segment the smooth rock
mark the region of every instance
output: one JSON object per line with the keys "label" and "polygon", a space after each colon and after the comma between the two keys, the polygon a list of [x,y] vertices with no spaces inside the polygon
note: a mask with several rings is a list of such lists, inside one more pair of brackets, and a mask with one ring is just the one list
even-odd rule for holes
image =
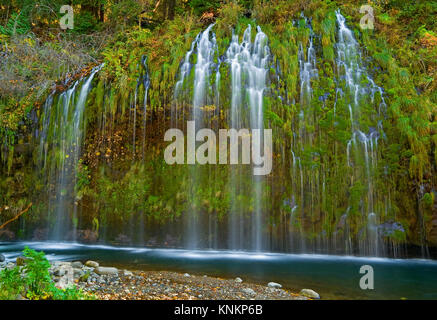
{"label": "smooth rock", "polygon": [[83,266],[82,262],[78,261],[74,261],[76,262],[72,262],[72,267],[76,269],[82,269],[83,267]]}
{"label": "smooth rock", "polygon": [[278,283],[273,282],[269,282],[268,285],[268,287],[272,288],[276,288],[277,289],[282,288],[282,285]]}
{"label": "smooth rock", "polygon": [[243,288],[242,291],[243,292],[249,295],[255,295],[256,293],[253,289],[249,288]]}
{"label": "smooth rock", "polygon": [[95,273],[97,273],[99,275],[118,275],[118,269],[114,267],[98,267],[95,269]]}
{"label": "smooth rock", "polygon": [[308,289],[303,289],[300,291],[300,295],[310,298],[315,299],[320,299],[320,295],[316,292],[314,290]]}
{"label": "smooth rock", "polygon": [[190,277],[190,274],[186,273],[185,272],[184,277]]}
{"label": "smooth rock", "polygon": [[99,267],[99,263],[98,263],[94,261],[88,260],[90,261],[88,261],[84,264],[89,267],[95,268]]}
{"label": "smooth rock", "polygon": [[6,259],[6,257],[2,254],[0,254],[0,262],[4,262]]}
{"label": "smooth rock", "polygon": [[53,273],[54,273],[55,276],[64,276],[66,273],[66,269],[62,267],[58,268],[56,268]]}
{"label": "smooth rock", "polygon": [[237,279],[236,277],[234,281],[238,283],[244,282],[243,281],[241,278],[237,277]]}
{"label": "smooth rock", "polygon": [[82,269],[78,268],[73,268],[73,273],[75,278],[79,278],[83,276],[84,274],[85,276],[85,272]]}

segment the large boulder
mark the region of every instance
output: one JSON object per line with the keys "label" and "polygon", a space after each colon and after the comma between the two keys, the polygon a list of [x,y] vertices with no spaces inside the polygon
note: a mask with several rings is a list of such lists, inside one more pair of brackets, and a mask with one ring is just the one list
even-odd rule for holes
{"label": "large boulder", "polygon": [[2,254],[0,252],[0,262],[4,262],[6,259],[6,257]]}

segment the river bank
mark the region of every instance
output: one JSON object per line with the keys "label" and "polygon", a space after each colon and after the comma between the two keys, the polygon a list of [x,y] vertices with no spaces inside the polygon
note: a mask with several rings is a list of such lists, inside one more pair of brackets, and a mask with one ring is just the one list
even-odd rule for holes
{"label": "river bank", "polygon": [[[279,283],[271,282],[263,285],[245,281],[238,277],[234,279],[227,279],[205,275],[201,276],[183,273],[164,271],[132,271],[111,266],[101,266],[95,261],[86,261],[83,265],[82,261],[51,261],[49,272],[57,287],[63,289],[74,286],[81,289],[86,293],[100,300],[307,300],[311,298],[319,298],[317,293],[308,289],[304,289],[298,294],[282,288]],[[15,262],[0,262],[0,271],[5,268],[11,269],[17,266],[25,266],[27,257],[19,256]]]}

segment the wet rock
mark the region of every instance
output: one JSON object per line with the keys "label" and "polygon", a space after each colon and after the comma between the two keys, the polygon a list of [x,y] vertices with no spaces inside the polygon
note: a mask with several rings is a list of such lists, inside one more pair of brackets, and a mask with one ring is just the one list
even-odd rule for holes
{"label": "wet rock", "polygon": [[122,234],[120,234],[116,237],[115,242],[118,244],[123,245],[127,245],[131,243],[132,242],[130,237],[127,237],[129,236]]}
{"label": "wet rock", "polygon": [[2,254],[0,252],[0,262],[4,262],[6,259],[6,257]]}
{"label": "wet rock", "polygon": [[401,234],[405,234],[405,231],[403,227],[400,223],[391,221],[380,224],[378,227],[378,231],[382,236],[387,237],[391,237],[395,235],[395,233]]}
{"label": "wet rock", "polygon": [[278,283],[273,282],[269,282],[267,286],[271,288],[279,289],[282,288],[282,285]]}
{"label": "wet rock", "polygon": [[72,266],[73,268],[82,269],[83,267],[83,266],[82,262],[78,261],[74,261],[76,262],[72,262]]}
{"label": "wet rock", "polygon": [[240,283],[244,281],[240,278],[238,276],[237,279],[236,277],[234,281],[237,283]]}
{"label": "wet rock", "polygon": [[315,299],[320,299],[320,295],[318,293],[311,289],[303,289],[300,291],[300,295],[310,298]]}
{"label": "wet rock", "polygon": [[46,228],[38,228],[33,231],[33,236],[32,240],[35,241],[40,241],[47,240],[49,236],[49,230]]}
{"label": "wet rock", "polygon": [[243,287],[242,292],[249,295],[255,295],[256,293],[253,289],[249,288],[244,288]]}
{"label": "wet rock", "polygon": [[184,277],[190,277],[190,274],[186,273],[185,272]]}
{"label": "wet rock", "polygon": [[98,239],[98,235],[97,232],[87,229],[82,229],[78,230],[74,231],[76,232],[71,232],[66,236],[67,240],[72,241],[77,241],[85,243],[96,243]]}
{"label": "wet rock", "polygon": [[91,260],[88,261],[84,264],[88,267],[96,268],[99,267],[99,263]]}
{"label": "wet rock", "polygon": [[4,240],[9,241],[15,240],[15,233],[9,230],[0,230],[0,240]]}
{"label": "wet rock", "polygon": [[113,267],[98,267],[95,269],[95,273],[97,273],[99,275],[118,275],[118,269]]}

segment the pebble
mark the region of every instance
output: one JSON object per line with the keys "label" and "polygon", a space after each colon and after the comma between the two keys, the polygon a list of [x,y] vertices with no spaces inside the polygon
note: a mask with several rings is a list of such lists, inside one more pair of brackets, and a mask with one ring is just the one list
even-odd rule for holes
{"label": "pebble", "polygon": [[184,277],[190,277],[190,274],[186,273],[185,272]]}
{"label": "pebble", "polygon": [[237,283],[240,283],[244,281],[240,278],[238,276],[237,279],[236,277],[234,281]]}
{"label": "pebble", "polygon": [[89,267],[95,268],[99,267],[99,263],[91,260],[88,261],[84,264]]}
{"label": "pebble", "polygon": [[282,288],[282,285],[278,283],[273,282],[269,282],[268,285],[268,287],[273,288],[278,288],[276,289]]}
{"label": "pebble", "polygon": [[243,288],[242,291],[243,292],[249,295],[255,295],[256,293],[253,289],[249,288]]}
{"label": "pebble", "polygon": [[130,271],[126,270],[124,270],[123,273],[124,276],[128,277],[132,277],[133,275],[134,274]]}
{"label": "pebble", "polygon": [[300,291],[300,295],[310,298],[315,299],[320,299],[320,295],[318,293],[311,289],[303,289]]}

